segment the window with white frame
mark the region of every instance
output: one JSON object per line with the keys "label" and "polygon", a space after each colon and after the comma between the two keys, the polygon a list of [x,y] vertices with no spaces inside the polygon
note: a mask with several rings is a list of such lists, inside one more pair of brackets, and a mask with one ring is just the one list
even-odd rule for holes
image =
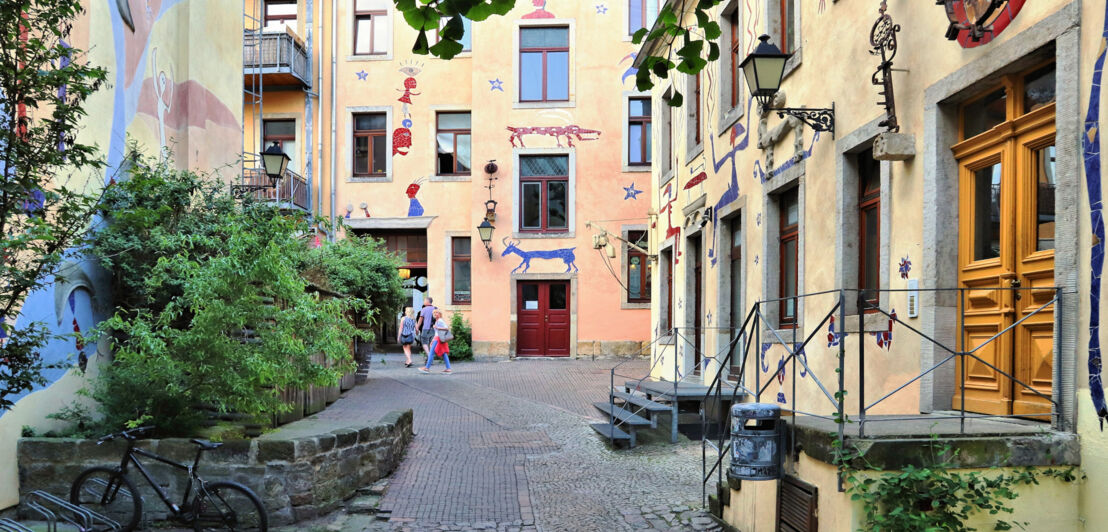
{"label": "window with white frame", "polygon": [[520,80],[519,87],[519,102],[563,102],[569,100],[570,51],[569,38],[569,28],[565,26],[520,28],[519,49]]}
{"label": "window with white frame", "polygon": [[569,155],[565,154],[556,155],[519,155],[519,176],[520,208],[519,231],[531,233],[548,233],[567,232],[569,228],[570,202],[569,179]]}
{"label": "window with white frame", "polygon": [[353,38],[354,38],[353,53],[358,56],[369,55],[383,55],[388,54],[391,42],[390,29],[390,22],[387,11],[379,8],[373,0],[356,0],[355,4]]}
{"label": "window with white frame", "polygon": [[659,176],[664,179],[666,175],[672,171],[673,133],[673,107],[669,104],[672,100],[672,89],[668,89],[663,95],[658,110],[659,125],[655,128],[659,133],[659,149],[656,158],[659,170]]}
{"label": "window with white frame", "polygon": [[741,10],[738,0],[728,0],[720,12],[720,24],[722,34],[720,38],[720,56],[718,61],[719,89],[715,96],[723,113],[719,115],[721,131],[727,127],[745,111],[745,106],[748,96],[743,94],[742,81],[743,75],[738,68],[746,53],[743,41],[743,29],[741,25]]}
{"label": "window with white frame", "polygon": [[628,24],[629,35],[632,35],[640,29],[645,28],[649,30],[653,25],[658,14],[660,6],[665,0],[628,0],[629,13]]}
{"label": "window with white frame", "polygon": [[627,297],[627,303],[649,303],[651,298],[651,281],[653,268],[644,250],[648,249],[648,232],[643,230],[627,231],[625,237],[627,242],[635,246],[625,244],[626,252],[626,270],[625,274]]}
{"label": "window with white frame", "polygon": [[[472,22],[469,18],[462,17],[464,32],[462,39],[459,42],[463,45],[462,52],[472,52]],[[441,40],[440,33],[445,27],[449,20],[448,18],[441,19],[439,29],[432,32],[434,34],[429,38],[436,43]]]}
{"label": "window with white frame", "polygon": [[651,127],[652,118],[651,97],[634,97],[628,98],[627,105],[626,147],[627,159],[627,165],[649,169],[652,161],[652,151],[651,146],[652,142]]}

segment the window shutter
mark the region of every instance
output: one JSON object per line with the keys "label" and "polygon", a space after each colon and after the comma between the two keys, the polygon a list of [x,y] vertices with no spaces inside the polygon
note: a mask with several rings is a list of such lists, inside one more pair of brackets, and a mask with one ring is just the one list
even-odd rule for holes
{"label": "window shutter", "polygon": [[817,512],[818,492],[816,487],[791,476],[786,476],[779,482],[777,532],[818,532],[818,510]]}

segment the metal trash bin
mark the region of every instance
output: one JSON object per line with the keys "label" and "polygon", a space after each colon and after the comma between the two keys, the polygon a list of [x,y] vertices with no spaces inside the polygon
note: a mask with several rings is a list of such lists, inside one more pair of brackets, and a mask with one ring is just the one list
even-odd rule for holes
{"label": "metal trash bin", "polygon": [[731,427],[731,460],[729,477],[747,480],[776,480],[782,477],[783,468],[785,424],[781,420],[781,413],[779,405],[767,403],[743,403],[731,405],[732,422]]}

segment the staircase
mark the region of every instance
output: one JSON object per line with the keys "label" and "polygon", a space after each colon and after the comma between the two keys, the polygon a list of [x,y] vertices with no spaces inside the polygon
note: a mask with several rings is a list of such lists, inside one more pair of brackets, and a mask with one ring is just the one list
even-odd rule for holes
{"label": "staircase", "polygon": [[[637,430],[657,429],[659,416],[665,414],[670,417],[670,443],[676,443],[679,431],[694,439],[699,439],[706,433],[711,435],[720,430],[727,430],[720,423],[726,423],[726,417],[714,415],[718,412],[727,410],[726,405],[705,404],[705,397],[708,387],[698,382],[688,382],[684,380],[676,382],[645,377],[625,381],[621,387],[612,386],[609,393],[609,401],[592,403],[594,407],[608,418],[609,422],[589,424],[591,428],[614,443],[626,441],[633,448],[637,443]],[[727,398],[734,397],[739,403],[747,396],[743,392],[734,393],[733,388],[725,384],[723,388]],[[707,408],[713,415],[702,417]]]}
{"label": "staircase", "polygon": [[611,389],[608,402],[596,402],[592,405],[609,418],[609,423],[599,423],[589,424],[592,429],[609,439],[613,444],[617,441],[627,441],[632,448],[637,444],[637,430],[641,428],[658,428],[658,414],[673,412],[674,406],[655,401],[638,391],[619,391]]}

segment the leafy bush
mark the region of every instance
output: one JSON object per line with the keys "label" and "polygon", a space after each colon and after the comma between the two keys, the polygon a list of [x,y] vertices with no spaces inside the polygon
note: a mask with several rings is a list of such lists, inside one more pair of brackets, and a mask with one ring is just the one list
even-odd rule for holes
{"label": "leafy bush", "polygon": [[259,418],[289,408],[277,397],[280,389],[333,384],[342,373],[353,368],[349,344],[358,333],[346,316],[363,305],[350,298],[323,298],[309,291],[309,284],[300,274],[309,252],[301,236],[310,231],[306,218],[285,215],[271,206],[248,202],[241,205],[230,197],[221,181],[159,164],[149,165],[139,160],[130,177],[108,193],[103,206],[110,217],[109,224],[95,237],[93,251],[115,274],[113,284],[120,307],[98,330],[111,338],[116,356],[92,384],[91,392],[108,426],[154,424],[161,434],[192,434],[205,417],[198,404]]}
{"label": "leafy bush", "polygon": [[455,360],[468,360],[473,358],[472,341],[472,333],[471,326],[461,313],[454,313],[451,319],[451,331],[455,338],[450,343],[450,357]]}
{"label": "leafy bush", "polygon": [[321,284],[332,290],[358,299],[365,303],[364,321],[372,325],[377,324],[380,316],[391,316],[406,302],[398,272],[403,263],[394,255],[389,253],[380,240],[358,236],[348,233],[348,237],[333,243],[328,243],[310,252],[307,266],[313,272],[312,278]]}

